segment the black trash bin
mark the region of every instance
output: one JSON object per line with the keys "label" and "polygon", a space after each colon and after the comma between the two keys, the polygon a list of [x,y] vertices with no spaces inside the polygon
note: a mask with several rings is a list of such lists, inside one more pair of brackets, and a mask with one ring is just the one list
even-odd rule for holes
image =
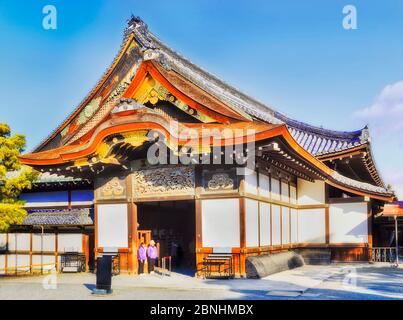
{"label": "black trash bin", "polygon": [[112,287],[111,289],[112,279],[112,256],[110,255],[104,255],[102,256],[97,258],[96,284],[96,290],[94,290],[95,295],[96,294],[108,294],[112,293]]}

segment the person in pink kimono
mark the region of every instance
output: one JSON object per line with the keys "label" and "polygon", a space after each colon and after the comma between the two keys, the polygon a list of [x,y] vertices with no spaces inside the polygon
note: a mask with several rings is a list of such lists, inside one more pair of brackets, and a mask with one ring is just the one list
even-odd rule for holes
{"label": "person in pink kimono", "polygon": [[140,275],[144,274],[144,265],[146,261],[147,257],[146,251],[147,251],[146,247],[144,243],[141,243],[138,250],[138,274]]}
{"label": "person in pink kimono", "polygon": [[148,272],[153,274],[155,265],[158,259],[158,251],[154,240],[152,240],[151,239],[150,244],[147,249],[148,268]]}

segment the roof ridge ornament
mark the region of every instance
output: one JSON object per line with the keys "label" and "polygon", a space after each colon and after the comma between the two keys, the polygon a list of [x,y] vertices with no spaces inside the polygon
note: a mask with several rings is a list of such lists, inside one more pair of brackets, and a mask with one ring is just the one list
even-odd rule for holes
{"label": "roof ridge ornament", "polygon": [[360,138],[360,140],[361,144],[365,144],[367,142],[371,142],[371,139],[368,126],[365,126],[359,138]]}
{"label": "roof ridge ornament", "polygon": [[151,49],[156,49],[156,47],[149,34],[148,27],[148,26],[139,16],[135,16],[133,14],[129,20],[127,20],[127,26],[124,33],[126,38],[127,37],[132,33],[133,33],[136,39],[144,49],[144,50]]}

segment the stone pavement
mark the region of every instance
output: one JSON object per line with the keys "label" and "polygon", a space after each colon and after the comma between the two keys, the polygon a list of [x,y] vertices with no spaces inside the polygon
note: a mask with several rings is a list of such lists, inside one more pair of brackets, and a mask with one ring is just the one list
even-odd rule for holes
{"label": "stone pavement", "polygon": [[91,291],[95,286],[95,274],[61,274],[36,277],[8,278],[0,278],[0,299],[47,299],[51,300],[68,299],[76,300],[97,299],[132,299],[163,300],[167,299],[182,300],[203,299],[210,300],[233,299],[403,299],[403,269],[395,269],[387,265],[349,264],[333,264],[329,266],[308,266],[275,274],[262,279],[203,280],[177,274],[167,277],[156,275],[135,276],[125,275],[114,277],[112,281],[114,293],[106,297],[92,295]]}

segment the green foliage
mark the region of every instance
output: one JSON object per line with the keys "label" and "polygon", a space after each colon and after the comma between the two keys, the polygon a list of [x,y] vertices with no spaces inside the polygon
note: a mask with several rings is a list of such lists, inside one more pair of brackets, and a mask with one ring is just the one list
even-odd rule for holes
{"label": "green foliage", "polygon": [[11,131],[8,125],[0,123],[0,232],[6,232],[12,224],[21,224],[25,218],[27,213],[23,208],[24,203],[18,199],[19,196],[23,190],[32,188],[32,183],[37,177],[37,173],[32,170],[32,168],[22,166],[19,160],[19,156],[24,149],[26,142],[25,137],[19,134],[11,135]]}

